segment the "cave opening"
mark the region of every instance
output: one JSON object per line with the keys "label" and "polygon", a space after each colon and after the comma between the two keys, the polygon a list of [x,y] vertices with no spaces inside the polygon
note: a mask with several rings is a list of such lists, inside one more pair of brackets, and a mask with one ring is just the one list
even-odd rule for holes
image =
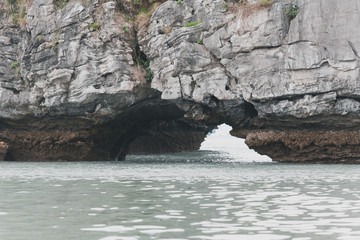
{"label": "cave opening", "polygon": [[201,145],[199,150],[204,151],[217,151],[226,154],[230,157],[235,161],[244,162],[272,162],[271,158],[265,155],[261,155],[256,152],[248,147],[245,143],[245,139],[235,137],[230,134],[232,127],[226,124],[222,124],[217,126],[214,130],[208,133]]}

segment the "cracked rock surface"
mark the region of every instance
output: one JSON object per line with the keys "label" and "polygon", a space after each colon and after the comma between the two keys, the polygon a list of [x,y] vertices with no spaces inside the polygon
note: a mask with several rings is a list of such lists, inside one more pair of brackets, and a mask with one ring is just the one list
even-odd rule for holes
{"label": "cracked rock surface", "polygon": [[[149,21],[127,21],[126,8],[121,8],[118,1],[71,1],[62,9],[57,9],[51,0],[37,0],[28,4],[24,21],[20,26],[12,22],[8,4],[4,0],[0,3],[0,52],[0,138],[7,160],[96,160],[123,159],[128,152],[135,153],[168,152],[196,150],[206,133],[215,126],[224,122],[233,126],[233,135],[247,138],[246,143],[256,150],[271,157],[276,161],[329,162],[356,162],[360,152],[356,138],[359,130],[360,98],[359,72],[360,38],[358,11],[360,6],[357,0],[274,0],[270,6],[252,0],[245,6],[220,0],[166,1],[156,8]],[[299,7],[298,13],[291,18],[285,14],[288,7]],[[144,76],[150,68],[154,75],[150,84]],[[341,138],[341,144],[331,141],[337,133]],[[149,69],[139,64],[140,60],[150,62]],[[346,140],[346,134],[352,135],[351,140]]]}
{"label": "cracked rock surface", "polygon": [[[235,129],[232,134],[250,138],[249,131],[261,128],[263,133],[275,129],[282,129],[280,136],[285,136],[296,128],[300,140],[310,135],[308,129],[331,129],[335,131],[345,128],[359,129],[359,102],[358,90],[360,33],[357,29],[360,20],[355,17],[359,5],[357,1],[340,2],[335,0],[307,0],[287,1],[276,1],[269,7],[263,7],[255,1],[251,1],[253,5],[237,6],[230,3],[225,9],[222,1],[185,1],[180,5],[170,0],[159,7],[153,15],[147,37],[143,40],[144,49],[154,60],[152,66],[155,76],[151,86],[162,92],[162,98],[166,99],[185,98],[203,104],[208,104],[209,95],[221,102],[237,100],[240,104],[244,102],[253,106],[257,114],[253,114],[251,120],[228,121]],[[306,152],[301,152],[302,158],[290,157],[287,161],[314,161],[318,158],[328,161],[346,162],[346,154],[330,154],[319,157],[315,151],[333,143],[325,141],[325,146],[317,146]],[[297,152],[297,148],[290,148],[285,144],[273,151],[271,145],[257,144],[247,139],[248,145],[264,154],[269,154],[274,160],[285,161],[289,152]],[[292,20],[283,12],[291,6],[297,6],[300,10]],[[198,22],[196,26],[186,27],[188,23]],[[324,136],[312,131],[313,137],[320,137]],[[343,147],[354,148],[351,143]],[[252,131],[251,136],[257,135],[257,131]],[[342,148],[338,148],[335,152],[340,152]],[[272,136],[268,138],[276,142]]]}

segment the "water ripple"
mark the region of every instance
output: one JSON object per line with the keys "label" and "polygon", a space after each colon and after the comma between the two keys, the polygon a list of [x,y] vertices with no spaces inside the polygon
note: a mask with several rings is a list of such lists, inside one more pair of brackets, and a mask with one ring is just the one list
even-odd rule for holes
{"label": "water ripple", "polygon": [[188,163],[165,163],[150,164],[135,162],[122,163],[34,163],[0,163],[2,171],[0,178],[0,239],[9,240],[27,239],[32,240],[94,239],[98,240],[199,239],[223,240],[232,239],[270,240],[293,239],[297,240],[318,239],[360,239],[360,184],[359,166],[266,164],[244,164],[224,163],[220,164]]}

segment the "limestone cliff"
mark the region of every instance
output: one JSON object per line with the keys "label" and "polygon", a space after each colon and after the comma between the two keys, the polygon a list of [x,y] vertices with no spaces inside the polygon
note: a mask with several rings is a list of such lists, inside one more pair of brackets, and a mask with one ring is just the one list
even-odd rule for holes
{"label": "limestone cliff", "polygon": [[360,32],[357,28],[360,22],[357,16],[360,6],[356,0],[290,0],[225,2],[221,0],[197,0],[167,1],[158,6],[149,18],[139,16],[128,1],[59,1],[46,0],[26,1],[0,1],[0,140],[8,160],[98,160],[121,159],[129,152],[170,152],[195,150],[209,130],[223,121],[234,127],[233,135],[245,138],[249,146],[277,161],[348,162],[360,161],[359,136],[360,93],[359,76]]}

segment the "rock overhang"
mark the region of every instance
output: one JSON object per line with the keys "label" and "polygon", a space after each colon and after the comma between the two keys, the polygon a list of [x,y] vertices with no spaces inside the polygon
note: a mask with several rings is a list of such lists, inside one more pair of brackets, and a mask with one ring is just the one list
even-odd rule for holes
{"label": "rock overhang", "polygon": [[[315,161],[320,158],[327,162],[346,162],[346,150],[340,155],[341,149],[325,139],[336,131],[342,136],[356,134],[359,128],[358,118],[360,109],[358,86],[359,70],[358,37],[355,0],[340,4],[336,1],[311,0],[275,0],[265,7],[255,0],[244,6],[219,1],[193,0],[179,3],[168,1],[159,6],[152,15],[147,28],[137,28],[138,22],[127,22],[124,15],[117,13],[115,1],[83,3],[72,0],[63,10],[56,9],[51,0],[33,1],[27,12],[25,29],[6,22],[1,26],[0,56],[2,60],[0,80],[0,113],[4,123],[0,135],[1,140],[8,140],[9,152],[15,152],[14,147],[27,150],[12,159],[21,160],[41,160],[80,160],[92,155],[94,159],[122,159],[130,148],[134,152],[131,142],[135,141],[137,146],[147,150],[156,148],[155,142],[168,142],[170,147],[163,147],[161,151],[195,150],[203,135],[216,125],[225,122],[233,126],[233,135],[248,137],[247,143],[259,152],[273,154],[274,160],[285,161],[280,155],[286,156],[290,152],[295,152],[290,161]],[[311,136],[315,139],[323,137],[324,141],[311,150],[302,152],[283,143],[289,141],[287,134],[301,145]],[[298,7],[297,16],[286,16],[286,8]],[[356,140],[341,146],[350,149],[354,148]],[[146,66],[138,64],[142,53],[146,58]],[[349,162],[355,162],[356,153],[349,153]],[[145,74],[153,76],[151,83],[144,78]],[[176,145],[176,139],[184,139],[184,143]],[[17,141],[12,135],[26,140]]]}

